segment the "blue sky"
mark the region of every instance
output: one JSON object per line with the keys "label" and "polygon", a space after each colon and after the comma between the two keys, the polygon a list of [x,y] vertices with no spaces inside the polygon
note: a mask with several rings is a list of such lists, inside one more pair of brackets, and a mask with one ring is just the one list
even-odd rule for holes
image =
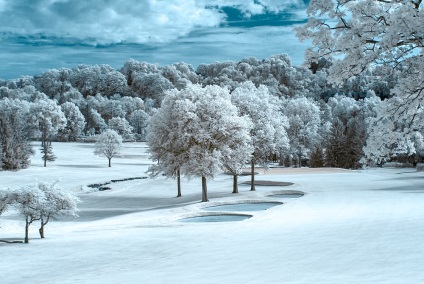
{"label": "blue sky", "polygon": [[7,79],[16,78],[22,75],[34,75],[50,68],[73,67],[79,64],[108,64],[115,68],[120,68],[128,58],[163,65],[182,61],[191,64],[196,68],[199,64],[228,60],[238,60],[251,56],[262,59],[274,54],[288,53],[296,66],[303,62],[304,52],[309,44],[298,42],[292,28],[307,21],[305,12],[308,0],[114,0],[0,0],[0,78]]}

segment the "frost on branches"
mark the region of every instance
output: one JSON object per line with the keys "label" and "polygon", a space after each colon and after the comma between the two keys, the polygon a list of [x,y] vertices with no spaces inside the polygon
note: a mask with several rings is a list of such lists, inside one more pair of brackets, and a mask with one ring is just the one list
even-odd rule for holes
{"label": "frost on branches", "polygon": [[[404,139],[412,141],[419,131],[420,135],[423,130],[421,117],[424,91],[424,21],[423,2],[419,0],[400,1],[364,0],[311,0],[307,11],[309,19],[305,25],[297,29],[297,34],[300,39],[312,39],[314,47],[307,52],[307,59],[311,62],[315,62],[321,58],[335,58],[334,63],[330,68],[330,81],[337,83],[377,66],[382,66],[387,74],[394,74],[400,79],[391,93],[395,96],[385,103],[384,110],[380,111],[380,117],[371,123],[372,132],[371,137],[375,134],[381,132],[400,132]],[[387,147],[380,143],[376,148]],[[401,141],[394,136],[396,144]],[[379,141],[369,141],[373,143]],[[390,138],[388,133],[386,137]]]}
{"label": "frost on branches", "polygon": [[120,153],[120,152],[122,148],[122,138],[116,131],[109,129],[108,129],[98,136],[97,141],[95,144],[95,149],[94,154],[106,157],[108,160],[108,166],[111,167],[111,159]]}
{"label": "frost on branches", "polygon": [[267,161],[269,156],[276,153],[281,154],[289,148],[289,141],[286,130],[288,127],[288,122],[287,117],[280,112],[278,98],[270,94],[268,88],[262,85],[256,88],[252,82],[246,82],[234,90],[231,95],[232,102],[238,107],[240,114],[248,116],[253,121],[253,126],[250,131],[253,149],[251,161],[251,191],[255,190],[254,179],[254,169],[255,163],[260,163],[266,166],[265,162]]}
{"label": "frost on branches", "polygon": [[152,156],[158,163],[152,170],[163,172],[168,176],[177,177],[181,173],[189,177],[202,177],[202,202],[208,201],[206,179],[213,178],[217,171],[231,167],[235,172],[239,171],[240,164],[243,164],[249,160],[252,149],[249,145],[249,132],[251,128],[251,121],[245,116],[239,116],[237,107],[232,104],[228,89],[217,86],[207,86],[203,88],[199,85],[190,85],[182,90],[172,90],[168,92],[161,106],[152,117],[149,124],[147,140]]}

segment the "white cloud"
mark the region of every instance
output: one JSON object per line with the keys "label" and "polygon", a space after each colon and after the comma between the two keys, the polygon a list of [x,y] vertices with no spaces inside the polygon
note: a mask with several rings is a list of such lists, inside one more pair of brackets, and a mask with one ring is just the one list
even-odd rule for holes
{"label": "white cloud", "polygon": [[151,43],[170,42],[188,34],[197,28],[209,28],[218,26],[225,21],[225,15],[212,7],[218,7],[231,6],[241,10],[246,16],[268,12],[278,12],[290,7],[302,7],[304,1],[298,0],[261,0],[257,1],[249,0],[150,0],[58,0],[0,0],[0,32],[5,32],[13,35],[34,36],[40,35],[63,38],[94,44],[105,44],[126,42],[133,43]]}
{"label": "white cloud", "polygon": [[11,0],[6,2],[0,2],[3,8],[0,14],[0,31],[21,35],[31,35],[42,34],[48,36],[62,37],[103,44],[124,42],[141,43],[167,42],[187,34],[197,27],[211,27],[219,25],[223,19],[223,15],[217,11],[198,6],[194,0],[175,0],[171,1],[151,0],[128,1],[124,0],[27,0]]}

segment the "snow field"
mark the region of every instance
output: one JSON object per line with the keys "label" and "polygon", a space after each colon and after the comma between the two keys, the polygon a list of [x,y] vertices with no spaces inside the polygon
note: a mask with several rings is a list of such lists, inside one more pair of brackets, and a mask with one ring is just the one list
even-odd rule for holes
{"label": "snow field", "polygon": [[[248,185],[240,185],[240,194],[232,195],[232,176],[222,174],[208,181],[210,203],[201,203],[201,179],[183,180],[182,198],[176,198],[176,181],[162,177],[113,183],[110,192],[87,188],[88,184],[123,178],[144,176],[150,162],[145,152],[145,145],[140,143],[126,143],[122,157],[112,159],[112,168],[107,168],[107,159],[94,156],[93,144],[65,143],[52,143],[57,160],[43,168],[39,152],[33,159],[31,168],[17,172],[0,172],[1,186],[21,186],[39,180],[61,180],[60,186],[81,192],[80,219],[54,222],[46,226],[46,240],[38,239],[36,223],[32,225],[30,245],[0,243],[1,283],[144,283],[422,283],[424,279],[422,270],[424,250],[422,243],[424,219],[423,195],[424,174],[408,169],[379,169],[333,172],[284,169],[272,169],[264,174],[260,169],[256,179],[295,182],[291,187],[257,186],[257,192],[250,192]],[[179,219],[201,214],[207,206],[246,201],[280,201],[285,203],[265,211],[243,212],[254,217],[238,222],[206,223],[183,223]],[[0,238],[23,238],[23,222],[10,213],[0,219]],[[282,190],[298,190],[306,193],[304,197],[292,199],[267,196]],[[249,180],[250,176],[243,176],[238,182]]]}

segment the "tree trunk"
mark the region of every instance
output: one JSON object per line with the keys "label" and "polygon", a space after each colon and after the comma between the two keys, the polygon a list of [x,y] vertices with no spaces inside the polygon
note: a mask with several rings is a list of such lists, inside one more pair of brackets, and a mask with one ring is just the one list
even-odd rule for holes
{"label": "tree trunk", "polygon": [[207,188],[206,177],[202,176],[202,202],[207,202],[209,201],[207,197]]}
{"label": "tree trunk", "polygon": [[233,192],[231,193],[238,193],[238,178],[237,174],[233,174]]}
{"label": "tree trunk", "polygon": [[28,217],[26,217],[25,233],[25,238],[24,243],[29,243],[29,227],[31,223],[28,219]]}
{"label": "tree trunk", "polygon": [[44,224],[41,224],[41,227],[39,229],[39,233],[41,238],[43,239],[44,237]]}
{"label": "tree trunk", "polygon": [[43,158],[44,162],[44,167],[46,167],[48,154],[47,151],[48,151],[47,136],[47,131],[45,127],[43,127],[42,130],[42,146],[44,150],[44,154]]}
{"label": "tree trunk", "polygon": [[109,160],[109,162],[108,166],[111,167],[111,158],[107,159]]}
{"label": "tree trunk", "polygon": [[181,191],[181,182],[180,169],[178,169],[177,172],[177,188],[178,190],[177,197],[181,197],[182,196]]}
{"label": "tree trunk", "polygon": [[251,163],[251,191],[255,191],[255,180],[254,176],[255,172],[254,170],[255,166],[254,160],[252,158]]}

